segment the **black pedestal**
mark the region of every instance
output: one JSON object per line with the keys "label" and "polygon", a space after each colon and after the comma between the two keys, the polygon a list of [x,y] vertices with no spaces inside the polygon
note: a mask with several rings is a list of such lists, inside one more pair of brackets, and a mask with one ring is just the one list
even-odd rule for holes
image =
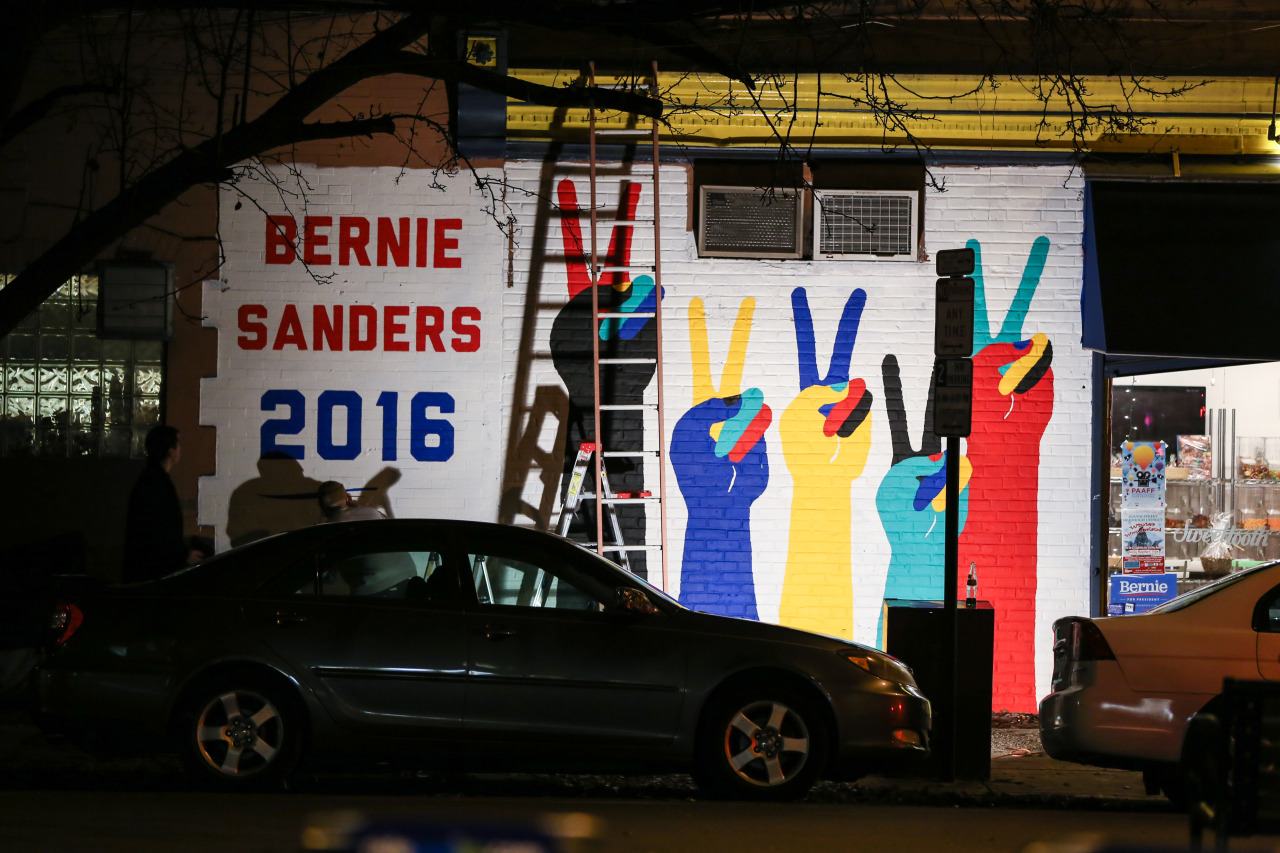
{"label": "black pedestal", "polygon": [[[948,655],[951,646],[947,632],[949,624],[943,602],[933,601],[888,599],[885,603],[885,650],[911,667],[921,690],[931,702],[932,712],[931,754],[928,760],[915,768],[918,774],[934,778],[945,778],[950,744],[950,687],[946,680]],[[975,608],[965,608],[962,601],[957,611],[958,675],[956,720],[955,773],[956,779],[990,779],[991,709],[993,662],[994,612],[989,602],[979,601]]]}

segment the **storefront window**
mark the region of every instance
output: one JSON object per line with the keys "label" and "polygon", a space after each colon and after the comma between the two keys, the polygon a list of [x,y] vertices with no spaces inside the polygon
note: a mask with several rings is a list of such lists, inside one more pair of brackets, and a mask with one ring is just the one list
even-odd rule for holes
{"label": "storefront window", "polygon": [[[67,282],[8,335],[0,339],[0,456],[143,457],[145,432],[158,423],[163,382],[162,343],[157,341],[100,340],[96,335],[97,277],[79,276]],[[0,276],[0,289],[11,279]]]}
{"label": "storefront window", "polygon": [[[1110,436],[1112,460],[1108,526],[1109,587],[1108,612],[1114,612],[1132,598],[1135,613],[1160,602],[1146,591],[1158,588],[1162,594],[1183,593],[1268,560],[1280,559],[1280,416],[1280,363],[1253,363],[1117,379],[1112,388]],[[1163,442],[1165,467],[1157,471],[1161,496],[1153,507],[1125,506],[1122,467],[1137,464],[1136,443]],[[1163,525],[1142,516],[1150,508],[1163,514]],[[1137,542],[1138,529],[1144,525],[1142,542]]]}

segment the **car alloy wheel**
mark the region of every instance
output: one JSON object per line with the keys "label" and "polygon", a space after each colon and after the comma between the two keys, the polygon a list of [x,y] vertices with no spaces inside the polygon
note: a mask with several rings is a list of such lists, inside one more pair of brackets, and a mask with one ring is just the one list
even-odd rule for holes
{"label": "car alloy wheel", "polygon": [[724,738],[725,757],[733,770],[746,784],[771,787],[783,784],[798,775],[810,758],[810,741],[808,729],[802,717],[785,704],[777,701],[757,701],[739,710],[729,721]]}
{"label": "car alloy wheel", "polygon": [[285,727],[280,712],[267,698],[253,691],[243,690],[226,692],[211,699],[200,713],[196,726],[197,747],[205,762],[218,773],[234,777],[250,776],[267,770],[279,756],[284,743]]}
{"label": "car alloy wheel", "polygon": [[185,744],[184,755],[190,768],[204,778],[225,789],[255,790],[282,785],[299,758],[302,748],[303,713],[295,698],[273,680],[246,672],[242,676],[208,681],[191,692],[182,718]]}
{"label": "car alloy wheel", "polygon": [[827,747],[825,727],[820,716],[805,699],[784,690],[761,690],[732,696],[720,704],[713,728],[707,732],[695,779],[724,793],[749,799],[782,800],[803,796],[820,775]]}

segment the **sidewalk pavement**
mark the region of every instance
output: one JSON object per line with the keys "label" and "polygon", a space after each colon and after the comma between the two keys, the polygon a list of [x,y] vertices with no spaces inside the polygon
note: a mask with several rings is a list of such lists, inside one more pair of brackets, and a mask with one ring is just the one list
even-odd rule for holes
{"label": "sidewalk pavement", "polygon": [[1141,772],[1094,767],[1055,760],[1044,753],[1034,714],[993,714],[990,775],[986,780],[961,779],[951,782],[920,778],[869,777],[858,781],[854,786],[866,795],[898,802],[1034,808],[1065,808],[1158,811],[1173,811],[1173,807],[1163,796],[1146,795]]}
{"label": "sidewalk pavement", "polygon": [[[1164,797],[1146,795],[1140,773],[1059,762],[1041,752],[1038,728],[993,729],[990,779],[944,782],[936,779],[880,776],[865,777],[853,783],[820,783],[807,798],[810,802],[837,803],[881,802],[888,804],[948,805],[975,807],[1085,809],[1124,811],[1175,811]],[[0,713],[0,789],[148,789],[185,790],[193,786],[173,757],[91,756],[66,743],[48,743],[23,713]],[[376,780],[365,777],[359,785],[375,788],[419,785],[425,792],[485,795],[665,798],[698,798],[702,795],[685,775],[653,777],[555,775],[453,778],[439,781],[406,782],[404,776]]]}
{"label": "sidewalk pavement", "polygon": [[894,802],[1025,808],[1059,808],[1137,811],[1174,811],[1173,806],[1162,796],[1146,795],[1141,772],[1093,767],[1054,760],[1042,752],[1024,750],[992,756],[990,778],[986,780],[959,779],[952,782],[919,778],[866,777],[853,786],[868,796]]}

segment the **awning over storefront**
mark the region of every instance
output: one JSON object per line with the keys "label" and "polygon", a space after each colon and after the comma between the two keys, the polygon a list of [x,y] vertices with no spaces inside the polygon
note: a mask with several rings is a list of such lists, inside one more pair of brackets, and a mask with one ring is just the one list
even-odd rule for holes
{"label": "awning over storefront", "polygon": [[1092,181],[1087,184],[1082,305],[1083,347],[1105,353],[1112,375],[1200,367],[1233,362],[1280,360],[1280,184],[1156,183]]}

